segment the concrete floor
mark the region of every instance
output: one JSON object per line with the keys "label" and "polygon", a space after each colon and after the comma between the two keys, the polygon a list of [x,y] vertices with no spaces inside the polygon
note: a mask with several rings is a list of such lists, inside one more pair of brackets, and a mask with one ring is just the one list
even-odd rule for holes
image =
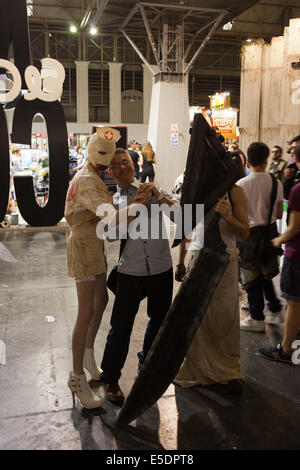
{"label": "concrete floor", "polygon": [[[282,335],[281,327],[270,327],[266,334],[241,332],[241,359],[242,371],[247,381],[246,392],[240,397],[234,397],[222,386],[199,387],[195,389],[185,390],[171,386],[157,404],[129,426],[115,429],[113,422],[119,410],[103,398],[103,407],[95,411],[82,410],[80,403],[73,410],[71,395],[66,383],[71,364],[71,334],[76,315],[77,302],[74,282],[67,278],[65,264],[65,237],[63,232],[35,231],[2,231],[0,237],[0,340],[5,341],[7,349],[6,365],[0,365],[0,449],[38,449],[69,450],[73,449],[132,450],[176,449],[183,450],[208,449],[300,449],[300,368],[264,360],[257,353],[258,348],[277,341]],[[126,395],[130,391],[137,369],[136,354],[140,348],[147,320],[144,301],[134,327],[129,354],[120,383]],[[97,338],[96,351],[100,362],[108,330],[113,298],[111,297]],[[115,263],[118,255],[118,243],[110,244],[109,257],[110,268]],[[55,316],[55,322],[48,324],[45,320],[46,315]],[[102,387],[95,390],[103,397]]]}

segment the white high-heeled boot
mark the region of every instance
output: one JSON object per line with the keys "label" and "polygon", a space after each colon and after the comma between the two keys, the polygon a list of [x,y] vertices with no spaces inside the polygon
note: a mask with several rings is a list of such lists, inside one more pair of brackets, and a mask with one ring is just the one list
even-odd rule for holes
{"label": "white high-heeled boot", "polygon": [[87,382],[85,374],[81,375],[76,375],[72,372],[70,372],[69,380],[68,381],[68,385],[72,393],[73,401],[73,405],[75,405],[75,395],[78,397],[81,403],[84,408],[89,409],[99,408],[101,405],[101,399],[92,391]]}
{"label": "white high-heeled boot", "polygon": [[98,366],[95,359],[94,353],[94,349],[85,349],[83,360],[83,366],[90,374],[93,380],[100,381],[100,376],[102,372],[102,371]]}

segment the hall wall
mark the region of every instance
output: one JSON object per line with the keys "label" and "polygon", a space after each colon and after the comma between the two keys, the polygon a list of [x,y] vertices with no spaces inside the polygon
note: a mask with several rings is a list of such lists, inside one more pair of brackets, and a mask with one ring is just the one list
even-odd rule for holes
{"label": "hall wall", "polygon": [[264,141],[269,147],[280,145],[286,153],[286,142],[294,136],[300,133],[300,68],[296,69],[291,66],[292,62],[300,62],[300,18],[290,20],[289,27],[285,28],[284,36],[272,38],[271,44],[266,44],[262,39],[243,47],[242,58],[240,120],[240,147],[245,151],[252,141]]}

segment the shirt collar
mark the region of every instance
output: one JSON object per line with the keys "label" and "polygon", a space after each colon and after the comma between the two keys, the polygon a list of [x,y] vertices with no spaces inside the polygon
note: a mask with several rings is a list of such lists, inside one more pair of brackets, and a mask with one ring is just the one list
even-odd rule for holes
{"label": "shirt collar", "polygon": [[120,188],[117,184],[117,191],[120,196],[126,196],[130,194],[132,190],[136,190],[137,189],[136,187],[132,185],[127,189]]}

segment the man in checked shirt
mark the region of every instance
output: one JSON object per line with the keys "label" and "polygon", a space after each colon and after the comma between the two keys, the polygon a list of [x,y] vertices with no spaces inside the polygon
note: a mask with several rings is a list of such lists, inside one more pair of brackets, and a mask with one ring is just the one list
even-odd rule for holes
{"label": "man in checked shirt", "polygon": [[[136,195],[140,191],[152,191],[152,197],[147,205],[149,210],[141,216],[141,225],[148,227],[148,236],[132,239],[131,234],[138,229],[133,220],[128,228],[128,238],[119,259],[117,276],[116,295],[111,318],[111,329],[108,335],[101,366],[103,371],[101,376],[107,398],[115,404],[121,405],[125,397],[119,386],[118,381],[127,356],[134,320],[142,300],[147,297],[147,314],[149,319],[144,338],[143,349],[138,355],[140,366],[144,361],[151,345],[172,302],[173,280],[172,262],[169,244],[167,237],[151,238],[151,224],[158,224],[160,233],[166,233],[161,214],[152,216],[151,206],[163,203],[172,206],[173,202],[157,189],[154,183],[146,183],[138,188],[132,185],[134,174],[134,166],[129,154],[125,149],[117,149],[109,167],[109,174],[117,182],[118,188],[114,198],[114,204],[117,209],[122,208],[122,204],[130,205]],[[127,228],[123,235],[126,236]]]}

